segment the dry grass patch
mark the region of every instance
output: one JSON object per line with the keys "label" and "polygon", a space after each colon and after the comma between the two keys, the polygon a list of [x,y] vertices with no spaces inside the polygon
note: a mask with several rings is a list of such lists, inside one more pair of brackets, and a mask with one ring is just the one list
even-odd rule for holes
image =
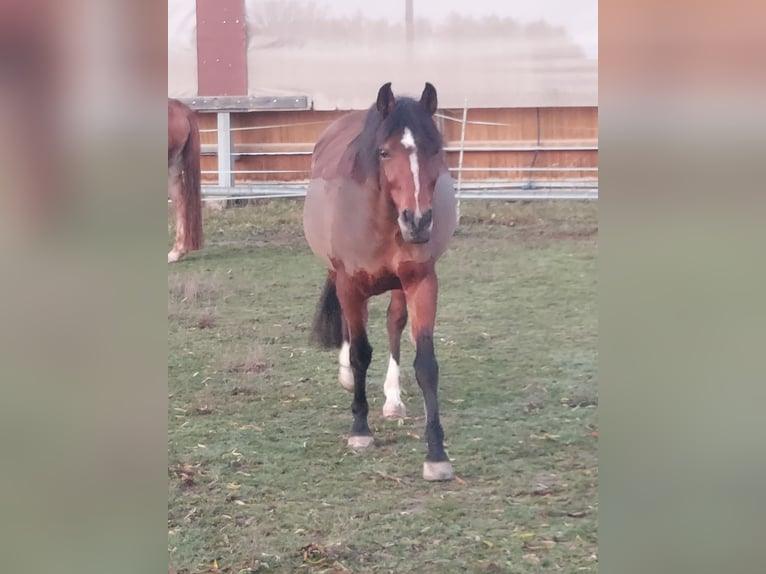
{"label": "dry grass patch", "polygon": [[223,281],[220,270],[214,272],[198,271],[190,274],[173,273],[168,276],[168,297],[169,303],[183,304],[189,307],[212,307],[221,300],[223,291]]}
{"label": "dry grass patch", "polygon": [[224,301],[224,282],[220,271],[211,272],[197,271],[187,275],[177,272],[168,275],[168,318],[172,321],[179,321],[187,327],[201,330],[210,329],[216,326],[218,314],[218,305]]}
{"label": "dry grass patch", "polygon": [[270,366],[267,358],[263,350],[260,346],[252,346],[244,350],[239,350],[224,357],[222,362],[224,371],[228,373],[253,374],[262,373]]}

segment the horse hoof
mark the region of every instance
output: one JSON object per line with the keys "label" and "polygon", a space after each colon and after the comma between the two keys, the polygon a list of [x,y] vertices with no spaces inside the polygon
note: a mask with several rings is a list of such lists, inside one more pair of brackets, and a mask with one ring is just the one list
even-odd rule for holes
{"label": "horse hoof", "polygon": [[167,257],[168,263],[176,262],[180,260],[183,256],[183,254],[176,251],[172,251],[170,252],[169,252]]}
{"label": "horse hoof", "polygon": [[428,481],[446,481],[453,480],[455,476],[451,463],[449,461],[435,462],[425,461],[423,469],[423,478]]}
{"label": "horse hoof", "polygon": [[399,403],[392,404],[386,403],[383,408],[383,414],[384,418],[389,419],[398,419],[406,417],[406,409],[403,403],[399,402]]}
{"label": "horse hoof", "polygon": [[339,375],[338,379],[340,384],[346,391],[350,392],[354,392],[354,383],[353,374],[351,368],[347,367],[341,366],[339,371]]}
{"label": "horse hoof", "polygon": [[352,436],[348,438],[348,447],[349,447],[355,450],[359,450],[367,448],[373,444],[373,436]]}

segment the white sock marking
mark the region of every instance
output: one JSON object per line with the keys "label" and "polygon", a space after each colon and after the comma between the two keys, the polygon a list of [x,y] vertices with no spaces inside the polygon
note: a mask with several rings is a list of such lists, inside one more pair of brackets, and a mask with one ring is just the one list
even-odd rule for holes
{"label": "white sock marking", "polygon": [[345,367],[350,367],[350,345],[348,341],[343,341],[341,349],[339,353],[339,362],[340,366]]}
{"label": "white sock marking", "polygon": [[401,400],[399,378],[400,371],[399,366],[390,354],[389,356],[389,363],[384,385],[384,392],[386,399],[383,409],[383,415],[388,418],[401,417],[406,416],[406,409]]}
{"label": "white sock marking", "polygon": [[418,219],[421,217],[421,213],[419,203],[420,184],[419,179],[419,167],[417,155],[417,150],[413,135],[409,128],[405,127],[401,143],[410,152],[409,154],[410,168],[412,173],[414,185],[415,207],[415,215]]}
{"label": "white sock marking", "polygon": [[346,390],[353,391],[354,385],[353,373],[350,366],[350,343],[344,340],[339,355],[339,382]]}
{"label": "white sock marking", "polygon": [[384,384],[384,393],[386,397],[386,402],[390,402],[396,404],[401,403],[399,378],[400,372],[399,366],[390,354],[388,368]]}

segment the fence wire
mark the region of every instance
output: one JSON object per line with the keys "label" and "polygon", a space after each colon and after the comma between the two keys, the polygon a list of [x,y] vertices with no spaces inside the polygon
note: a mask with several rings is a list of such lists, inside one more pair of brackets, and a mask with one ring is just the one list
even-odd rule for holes
{"label": "fence wire", "polygon": [[[436,113],[436,118],[461,123],[461,137],[458,145],[447,146],[445,150],[459,153],[458,165],[449,169],[456,183],[456,193],[459,201],[463,199],[502,199],[515,200],[560,199],[593,200],[598,199],[598,167],[588,166],[535,166],[539,152],[554,151],[598,151],[598,146],[578,145],[543,145],[540,138],[539,116],[537,124],[537,141],[532,145],[465,146],[465,130],[468,125],[508,126],[508,123],[469,120],[467,116],[468,108],[466,101],[461,117],[457,118],[443,113]],[[233,169],[234,159],[241,156],[257,156],[311,155],[311,151],[232,151],[227,159],[219,158],[219,167],[215,170],[202,170],[203,175],[218,175],[219,181],[217,185],[204,184],[202,191],[204,201],[239,200],[270,198],[305,197],[309,174],[309,170],[283,169]],[[530,166],[463,166],[463,157],[466,152],[534,152]],[[199,130],[208,133],[218,133],[218,138],[225,137],[232,143],[231,132],[301,127],[311,125],[329,125],[333,120],[312,121],[254,126],[230,127],[228,120],[224,134],[217,128]],[[272,176],[301,174],[306,178],[302,181],[236,182],[236,175],[267,175]],[[550,180],[536,180],[533,174],[550,173],[588,173],[586,177]],[[480,181],[463,179],[463,173],[482,172],[498,175],[496,179]],[[502,173],[527,173],[524,179],[502,179]],[[230,181],[232,185],[224,185],[223,181]]]}

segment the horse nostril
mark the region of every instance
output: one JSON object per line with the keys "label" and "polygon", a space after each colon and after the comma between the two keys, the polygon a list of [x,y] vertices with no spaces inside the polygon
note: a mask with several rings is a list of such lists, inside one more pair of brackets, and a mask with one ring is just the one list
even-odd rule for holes
{"label": "horse nostril", "polygon": [[413,211],[408,209],[404,209],[401,214],[403,222],[413,226],[414,223],[414,213]]}
{"label": "horse nostril", "polygon": [[427,229],[430,225],[432,221],[432,209],[425,212],[418,223],[418,227],[421,229]]}

